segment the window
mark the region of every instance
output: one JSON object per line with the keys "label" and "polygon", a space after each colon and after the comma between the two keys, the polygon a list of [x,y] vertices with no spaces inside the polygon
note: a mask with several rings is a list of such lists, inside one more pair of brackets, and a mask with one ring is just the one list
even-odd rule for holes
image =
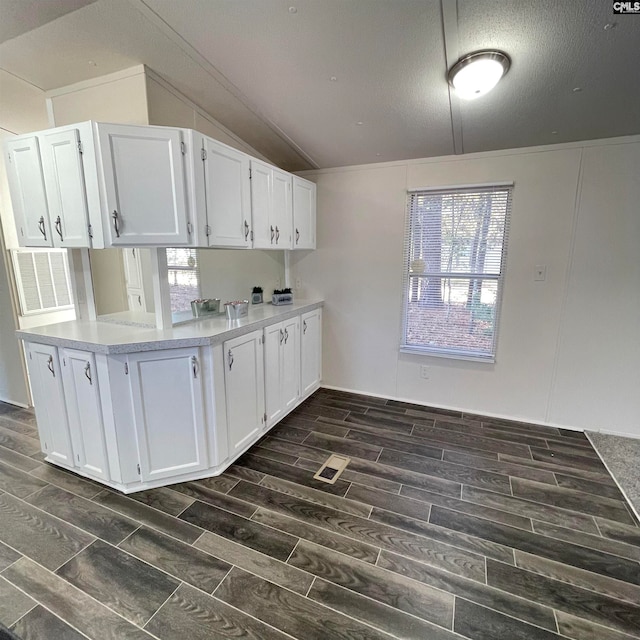
{"label": "window", "polygon": [[20,249],[11,251],[17,290],[22,316],[73,308],[73,303],[70,283],[66,249]]}
{"label": "window", "polygon": [[188,312],[191,316],[191,301],[200,298],[200,281],[198,251],[194,249],[182,248],[166,248],[171,308],[171,313]]}
{"label": "window", "polygon": [[409,192],[405,245],[404,276],[404,321],[403,350],[443,356],[493,361],[495,356],[498,316],[510,214],[512,185],[487,186]]}

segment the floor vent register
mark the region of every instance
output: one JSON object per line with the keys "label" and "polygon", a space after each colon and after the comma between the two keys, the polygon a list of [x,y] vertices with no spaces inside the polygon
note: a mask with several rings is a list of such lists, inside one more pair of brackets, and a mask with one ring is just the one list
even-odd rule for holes
{"label": "floor vent register", "polygon": [[313,477],[318,480],[331,484],[334,484],[345,469],[350,461],[350,458],[333,454],[328,459]]}

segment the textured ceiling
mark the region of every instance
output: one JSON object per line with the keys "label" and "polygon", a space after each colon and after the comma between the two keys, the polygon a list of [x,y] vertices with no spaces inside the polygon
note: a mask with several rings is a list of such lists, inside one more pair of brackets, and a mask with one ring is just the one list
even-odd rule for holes
{"label": "textured ceiling", "polygon": [[[81,0],[0,0],[0,12],[12,8],[8,40],[0,45],[0,67],[43,89],[52,89],[144,62],[230,129],[280,166],[291,170],[404,159],[640,133],[640,75],[636,69],[640,45],[639,16],[612,16],[609,0],[231,0],[101,0],[89,5]],[[513,68],[493,92],[469,103],[449,95],[445,70],[461,54],[494,46],[510,54]],[[15,11],[25,6],[23,20]]]}

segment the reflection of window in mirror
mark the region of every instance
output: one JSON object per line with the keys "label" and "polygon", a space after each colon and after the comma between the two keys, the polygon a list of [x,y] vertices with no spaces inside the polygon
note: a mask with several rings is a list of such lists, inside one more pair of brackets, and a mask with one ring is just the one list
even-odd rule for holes
{"label": "reflection of window in mirror", "polygon": [[90,250],[91,269],[97,317],[101,320],[106,321],[132,323],[155,327],[153,288],[150,251],[146,249],[134,248],[110,249]]}

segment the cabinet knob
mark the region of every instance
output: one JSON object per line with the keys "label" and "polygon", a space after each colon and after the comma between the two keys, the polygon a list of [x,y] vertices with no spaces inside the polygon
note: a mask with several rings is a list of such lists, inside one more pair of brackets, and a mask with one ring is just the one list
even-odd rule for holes
{"label": "cabinet knob", "polygon": [[248,224],[246,220],[244,222],[245,234],[244,232],[245,237],[245,241],[249,240],[248,239],[250,229]]}
{"label": "cabinet knob", "polygon": [[295,229],[296,244],[300,243],[299,242],[300,237],[300,233],[298,228]]}
{"label": "cabinet knob", "polygon": [[55,372],[53,366],[53,356],[51,355],[49,355],[47,362],[47,367],[51,373],[54,378],[55,376]]}
{"label": "cabinet knob", "polygon": [[284,331],[284,341],[286,345],[289,336],[287,328],[285,328]]}
{"label": "cabinet knob", "polygon": [[278,244],[280,233],[278,226],[276,226],[275,229],[276,234],[275,236],[276,244]]}
{"label": "cabinet knob", "polygon": [[303,334],[306,334],[307,327],[307,323],[306,320],[303,320]]}
{"label": "cabinet knob", "polygon": [[92,379],[90,367],[90,363],[91,362],[87,361],[85,366],[84,371],[86,377],[89,381],[90,385],[92,385]]}
{"label": "cabinet knob", "polygon": [[191,359],[193,375],[194,379],[197,378],[197,360],[196,356],[192,356]]}
{"label": "cabinet knob", "polygon": [[284,337],[284,333],[282,329],[279,330],[280,335],[280,339],[279,344],[281,345],[283,343]]}
{"label": "cabinet knob", "polygon": [[270,228],[271,235],[270,239],[272,245],[273,244],[275,233],[275,231],[273,225],[271,225]]}
{"label": "cabinet knob", "polygon": [[229,369],[231,372],[232,366],[234,361],[232,352],[230,349],[228,352],[228,363]]}

